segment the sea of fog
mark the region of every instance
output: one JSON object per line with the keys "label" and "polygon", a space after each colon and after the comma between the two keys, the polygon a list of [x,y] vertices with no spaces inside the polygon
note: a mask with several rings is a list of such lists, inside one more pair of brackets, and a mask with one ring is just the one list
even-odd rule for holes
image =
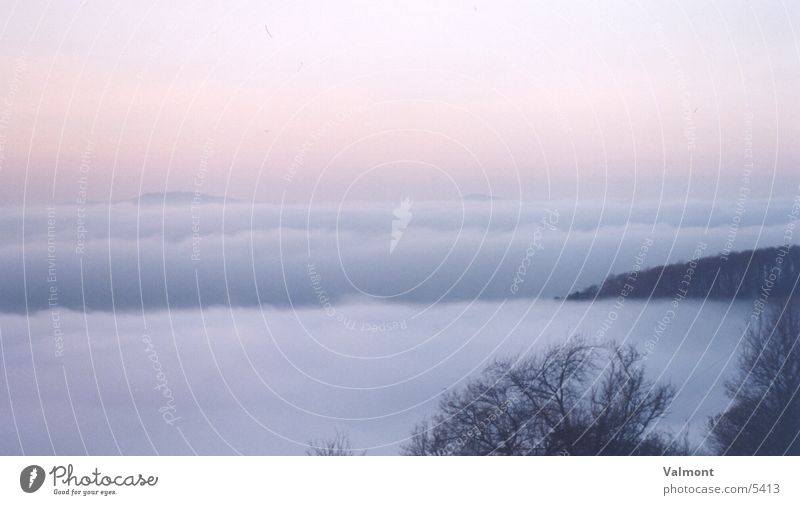
{"label": "sea of fog", "polygon": [[327,306],[208,308],[122,312],[40,311],[27,318],[24,314],[0,314],[0,454],[303,454],[309,441],[346,433],[355,447],[367,449],[369,454],[396,454],[415,424],[434,411],[443,391],[457,388],[494,358],[530,353],[578,335],[590,341],[609,340],[637,345],[647,355],[646,366],[651,379],[672,382],[679,392],[660,425],[678,434],[688,430],[693,441],[702,439],[708,417],[726,407],[723,384],[735,365],[738,344],[752,309],[748,304],[685,300],[675,308],[669,300],[576,302],[543,298],[443,303],[428,305],[351,300]]}
{"label": "sea of fog", "polygon": [[672,300],[571,302],[554,298],[602,281],[607,275],[688,260],[701,245],[705,255],[782,244],[792,200],[749,201],[746,215],[738,217],[732,204],[700,201],[649,202],[461,202],[393,201],[282,205],[163,197],[148,201],[3,209],[0,229],[0,454],[303,454],[308,442],[347,433],[353,445],[374,454],[396,454],[416,423],[434,412],[443,392],[460,387],[494,358],[533,353],[578,335],[597,344],[611,339],[641,347],[652,380],[673,382],[678,393],[661,426],[701,441],[708,417],[726,407],[723,384],[735,365],[737,346],[752,311],[748,304],[685,300],[672,307]]}

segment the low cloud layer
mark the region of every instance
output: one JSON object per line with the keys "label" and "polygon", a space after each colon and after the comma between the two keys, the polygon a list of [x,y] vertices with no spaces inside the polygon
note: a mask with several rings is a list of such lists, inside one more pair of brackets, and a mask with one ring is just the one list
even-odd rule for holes
{"label": "low cloud layer", "polygon": [[[621,310],[611,301],[590,303],[541,300],[532,303],[521,301],[442,304],[421,315],[412,305],[369,303],[340,305],[339,310],[356,326],[343,325],[320,309],[214,309],[130,314],[60,312],[61,335],[55,335],[50,316],[44,311],[33,317],[3,315],[1,344],[4,385],[0,390],[0,452],[4,454],[239,454],[303,454],[306,442],[346,431],[355,445],[374,454],[395,454],[415,424],[432,412],[443,391],[456,388],[495,357],[531,352],[576,334],[595,340],[603,328],[604,338],[634,343],[649,355],[646,364],[653,379],[672,381],[680,390],[663,425],[677,434],[685,430],[699,440],[707,417],[726,406],[721,383],[732,366],[749,307],[743,304],[685,302],[654,344],[655,328],[671,306],[669,301],[629,301]],[[392,331],[387,322],[398,323]]]}
{"label": "low cloud layer", "polygon": [[518,297],[559,296],[602,280],[609,274],[630,270],[643,241],[654,239],[644,263],[649,266],[688,259],[701,239],[710,255],[729,247],[738,250],[781,244],[791,200],[749,201],[745,212],[737,212],[736,205],[689,202],[627,205],[610,202],[572,206],[568,201],[534,205],[509,202],[412,202],[411,218],[394,249],[390,249],[396,204],[358,204],[347,207],[232,203],[137,205],[128,202],[111,205],[93,205],[81,210],[68,205],[20,210],[7,209],[0,223],[0,310],[14,313],[33,312],[54,306],[76,310],[130,311],[207,306],[310,306],[364,297],[380,301],[426,304],[473,300],[500,300]]}
{"label": "low cloud layer", "polygon": [[585,303],[551,299],[605,278],[609,273],[689,259],[702,240],[708,253],[782,244],[791,201],[750,202],[744,214],[733,205],[684,204],[627,206],[611,202],[574,208],[565,202],[537,205],[508,202],[415,202],[399,226],[397,204],[359,204],[352,207],[249,204],[93,205],[78,217],[73,206],[7,211],[0,222],[0,271],[0,345],[4,387],[0,389],[0,454],[74,454],[301,454],[307,442],[343,431],[372,454],[395,454],[416,423],[433,410],[442,392],[460,385],[495,357],[533,351],[578,334],[594,339],[632,342],[648,351],[647,367],[654,379],[672,380],[680,389],[665,425],[699,440],[707,417],[725,408],[721,385],[734,359],[750,308],[745,304],[685,300],[664,331],[655,332],[671,301],[665,300]]}

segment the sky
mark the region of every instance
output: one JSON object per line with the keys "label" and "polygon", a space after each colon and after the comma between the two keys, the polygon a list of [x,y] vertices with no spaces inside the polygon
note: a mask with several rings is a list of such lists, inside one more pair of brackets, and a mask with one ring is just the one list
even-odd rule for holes
{"label": "sky", "polygon": [[[613,313],[619,318],[608,337],[642,346],[668,308],[669,300],[636,300],[619,309],[611,301],[569,302],[562,297],[614,274],[688,260],[701,248],[704,255],[793,244],[800,207],[800,41],[800,4],[789,2],[423,2],[363,2],[11,1],[0,3],[0,435],[0,454],[303,454],[307,443],[342,432],[371,454],[395,454],[416,423],[432,413],[443,391],[458,387],[495,357],[534,352],[578,334],[592,334]],[[663,425],[698,439],[708,417],[724,408],[723,380],[730,374],[750,308],[746,302],[686,300],[647,365],[652,377],[673,380],[680,392]]]}
{"label": "sky", "polygon": [[149,192],[196,190],[263,202],[357,199],[394,201],[399,193],[412,193],[415,200],[456,199],[461,194],[483,193],[511,199],[540,200],[557,197],[647,199],[678,196],[735,198],[749,156],[759,176],[751,186],[762,197],[786,195],[787,181],[795,177],[800,122],[795,90],[800,86],[800,52],[795,34],[799,7],[793,3],[689,2],[405,2],[401,6],[374,2],[58,2],[17,2],[0,5],[0,61],[7,70],[0,78],[1,202],[72,202],[82,188],[93,201],[116,201]]}

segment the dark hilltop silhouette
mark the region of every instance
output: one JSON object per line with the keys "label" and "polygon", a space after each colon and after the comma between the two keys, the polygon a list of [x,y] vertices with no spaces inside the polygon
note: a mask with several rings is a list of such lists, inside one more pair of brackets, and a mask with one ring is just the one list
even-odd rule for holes
{"label": "dark hilltop silhouette", "polygon": [[567,300],[583,300],[616,297],[624,293],[627,298],[669,298],[673,297],[723,299],[745,298],[749,299],[761,296],[789,297],[795,295],[800,274],[800,246],[772,247],[699,258],[695,261],[678,263],[610,276],[600,285],[594,285],[567,295]]}

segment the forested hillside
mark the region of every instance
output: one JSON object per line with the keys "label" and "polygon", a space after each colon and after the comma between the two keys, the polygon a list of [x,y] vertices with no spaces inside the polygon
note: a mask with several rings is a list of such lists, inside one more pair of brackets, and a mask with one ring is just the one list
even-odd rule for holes
{"label": "forested hillside", "polygon": [[634,272],[629,272],[608,277],[600,286],[596,285],[570,294],[566,299],[577,300],[623,296],[633,298],[654,298],[675,297],[723,299],[740,298],[756,298],[760,296],[788,296],[794,294],[800,270],[800,246],[793,245],[788,247],[773,247],[701,258],[683,263],[677,263]]}

